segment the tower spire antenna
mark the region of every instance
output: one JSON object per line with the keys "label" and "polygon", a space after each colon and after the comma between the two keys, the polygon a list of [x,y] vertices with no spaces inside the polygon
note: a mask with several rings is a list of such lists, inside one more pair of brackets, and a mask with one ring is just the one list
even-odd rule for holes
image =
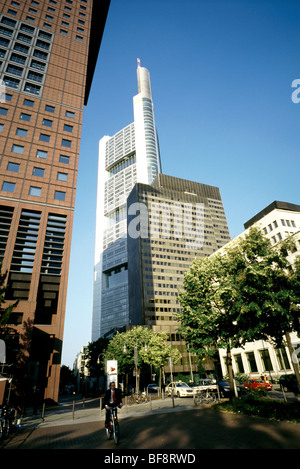
{"label": "tower spire antenna", "polygon": [[137,66],[140,67],[140,58],[137,58]]}

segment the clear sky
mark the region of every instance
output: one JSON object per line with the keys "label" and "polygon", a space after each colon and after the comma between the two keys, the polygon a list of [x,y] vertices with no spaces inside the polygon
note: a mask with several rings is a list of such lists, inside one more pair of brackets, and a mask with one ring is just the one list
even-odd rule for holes
{"label": "clear sky", "polygon": [[219,187],[223,201],[231,237],[242,232],[246,221],[275,200],[300,204],[300,158],[300,104],[292,102],[292,82],[300,77],[300,0],[184,0],[112,0],[103,38],[88,104],[84,112],[67,303],[62,364],[72,367],[76,355],[82,346],[91,341],[91,331],[98,144],[103,135],[112,135],[133,121],[133,97],[137,92],[136,66],[138,57],[150,72],[156,124],[159,136],[163,173]]}

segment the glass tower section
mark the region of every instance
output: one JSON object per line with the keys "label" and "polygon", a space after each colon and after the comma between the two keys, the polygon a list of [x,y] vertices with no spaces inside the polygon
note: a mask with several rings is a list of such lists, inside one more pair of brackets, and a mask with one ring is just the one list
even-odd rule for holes
{"label": "glass tower section", "polygon": [[134,122],[121,130],[111,137],[105,135],[99,143],[98,183],[97,198],[94,276],[92,339],[94,341],[100,337],[109,334],[129,324],[127,240],[127,199],[132,189],[137,182],[148,184],[152,182],[160,171],[159,157],[149,71],[138,62],[137,72],[138,94],[133,98]]}

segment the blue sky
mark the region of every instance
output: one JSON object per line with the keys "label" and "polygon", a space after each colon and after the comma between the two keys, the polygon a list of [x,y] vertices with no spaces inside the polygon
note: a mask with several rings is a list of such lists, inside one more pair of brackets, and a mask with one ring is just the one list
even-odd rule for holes
{"label": "blue sky", "polygon": [[300,2],[296,0],[144,0],[112,0],[88,104],[84,112],[70,269],[62,364],[71,366],[81,347],[91,341],[92,296],[97,176],[98,142],[103,135],[112,135],[125,126],[133,122],[133,97],[137,92],[136,73],[137,57],[150,72],[156,124],[159,136],[163,173],[219,187],[223,201],[231,237],[243,232],[243,223],[273,201],[278,200],[300,204],[299,178],[300,120],[300,105],[292,102],[292,81],[300,78]]}

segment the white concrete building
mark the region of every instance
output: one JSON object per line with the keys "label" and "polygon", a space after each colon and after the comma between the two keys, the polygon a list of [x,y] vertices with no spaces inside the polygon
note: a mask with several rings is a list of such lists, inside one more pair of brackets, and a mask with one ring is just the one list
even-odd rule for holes
{"label": "white concrete building", "polygon": [[[300,205],[275,201],[244,224],[245,231],[228,243],[217,252],[221,252],[233,245],[243,236],[248,232],[251,226],[258,226],[274,245],[283,239],[292,235],[297,249],[288,255],[291,264],[296,257],[300,255]],[[286,347],[275,349],[270,343],[261,340],[247,343],[245,347],[232,349],[233,367],[234,373],[244,373],[249,375],[253,378],[266,374],[269,379],[275,378],[276,379],[283,374],[293,372],[292,359]],[[296,333],[291,333],[291,339],[296,355],[299,348],[298,358],[300,359],[300,339]],[[227,376],[226,359],[226,351],[222,348],[219,352],[223,376]]]}
{"label": "white concrete building", "polygon": [[155,125],[150,78],[148,70],[141,66],[138,58],[137,76],[138,93],[133,99],[134,122],[121,130],[111,137],[105,135],[99,143],[98,179],[96,221],[93,306],[92,327],[92,341],[124,326],[129,324],[128,285],[127,234],[127,210],[126,206],[127,198],[132,189],[137,182],[151,184],[160,171],[160,162],[156,129]]}

